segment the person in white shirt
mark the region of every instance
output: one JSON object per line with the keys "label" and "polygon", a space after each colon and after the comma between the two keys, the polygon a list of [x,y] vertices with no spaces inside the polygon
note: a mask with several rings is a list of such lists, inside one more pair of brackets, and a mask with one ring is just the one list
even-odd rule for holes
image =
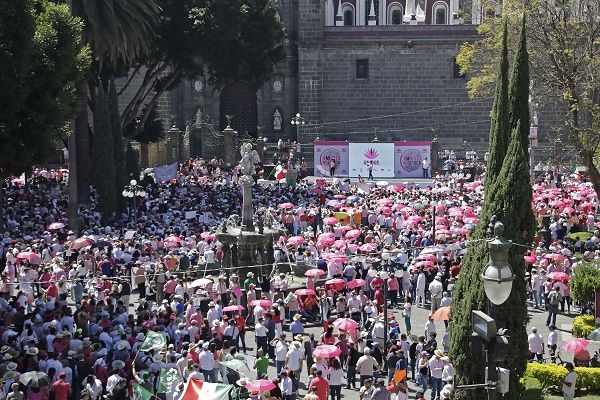
{"label": "person in white shirt", "polygon": [[536,269],[532,269],[531,271],[532,277],[532,282],[531,287],[535,305],[534,306],[535,309],[539,309],[540,301],[540,289],[541,291],[543,280],[542,282],[542,277],[538,274],[537,273]]}
{"label": "person in white shirt", "polygon": [[435,278],[429,285],[429,290],[431,297],[431,313],[434,313],[440,306],[442,297],[443,287],[441,280],[441,275],[437,274]]}
{"label": "person in white shirt", "polygon": [[207,380],[213,383],[217,383],[217,376],[215,366],[215,362],[214,357],[212,353],[209,349],[209,342],[203,343],[202,348],[203,349],[199,354],[199,367]]}
{"label": "person in white shirt", "polygon": [[375,371],[379,369],[379,365],[373,356],[370,355],[370,348],[365,347],[363,351],[364,355],[359,358],[356,365],[356,370],[359,374],[360,378],[360,386],[362,387],[366,379],[370,378],[372,379]]}
{"label": "person in white shirt", "polygon": [[279,386],[282,394],[286,400],[296,400],[296,387],[291,379],[288,375],[287,371],[280,371],[280,381]]}
{"label": "person in white shirt", "polygon": [[555,358],[556,353],[558,338],[558,332],[557,334],[555,325],[550,325],[549,328],[550,332],[548,336],[547,343],[547,347],[553,363],[554,361],[555,363],[556,356]]}
{"label": "person in white shirt", "polygon": [[380,348],[383,348],[384,343],[385,327],[383,318],[379,318],[374,324],[371,332],[373,340],[378,343],[379,343]]}
{"label": "person in white shirt", "polygon": [[264,319],[265,318],[261,317],[256,320],[258,321],[255,325],[255,337],[257,350],[262,349],[266,355],[267,353],[267,333],[268,329],[264,324]]}
{"label": "person in white shirt", "polygon": [[577,376],[574,367],[572,363],[567,363],[565,366],[568,371],[568,373],[564,380],[562,388],[563,395],[565,400],[573,400],[575,395],[576,380]]}
{"label": "person in white shirt", "polygon": [[289,350],[289,347],[285,339],[286,337],[285,333],[281,333],[278,338],[272,340],[270,344],[271,346],[275,347],[275,361],[277,374],[279,375],[282,371],[285,365],[287,354]]}
{"label": "person in white shirt", "polygon": [[426,277],[423,271],[420,271],[417,278],[416,296],[415,303],[416,304],[423,308],[425,307],[425,295],[426,281]]}
{"label": "person in white shirt", "polygon": [[98,400],[102,394],[103,387],[102,386],[102,382],[93,375],[89,375],[86,379],[86,383],[85,388],[90,396],[91,400]]}
{"label": "person in white shirt", "polygon": [[529,359],[536,357],[539,362],[543,362],[544,346],[544,341],[542,336],[538,333],[536,327],[532,327],[531,330],[532,333],[528,336],[528,349],[530,353]]}
{"label": "person in white shirt", "polygon": [[209,325],[209,326],[213,326],[213,322],[219,318],[218,312],[215,307],[215,303],[210,301],[209,305],[209,309],[207,313],[207,318]]}
{"label": "person in white shirt", "polygon": [[286,368],[293,371],[295,379],[299,379],[302,369],[302,362],[304,358],[304,354],[301,348],[301,343],[297,341],[294,341],[288,352],[286,356]]}

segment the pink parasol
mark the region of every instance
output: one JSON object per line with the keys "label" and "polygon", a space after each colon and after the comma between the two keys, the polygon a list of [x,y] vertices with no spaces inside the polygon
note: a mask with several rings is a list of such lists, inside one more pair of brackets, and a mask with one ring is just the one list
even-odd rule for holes
{"label": "pink parasol", "polygon": [[334,217],[327,217],[322,221],[327,225],[334,225],[339,221]]}
{"label": "pink parasol", "polygon": [[168,236],[164,241],[164,245],[166,248],[173,247],[179,247],[181,244],[182,240],[180,237],[174,236]]}
{"label": "pink parasol", "polygon": [[313,357],[332,358],[337,356],[341,353],[341,349],[336,346],[332,345],[320,345],[315,348],[313,352]]}
{"label": "pink parasol", "polygon": [[289,202],[285,202],[278,205],[278,208],[283,209],[290,209],[294,208],[294,206],[293,204]]}
{"label": "pink parasol", "polygon": [[353,253],[357,253],[355,252],[359,249],[359,245],[355,244],[349,244],[347,247],[350,252]]}
{"label": "pink parasol", "polygon": [[241,311],[245,310],[245,307],[241,305],[231,305],[223,308],[223,311],[226,312],[234,312]]}
{"label": "pink parasol", "polygon": [[551,259],[557,262],[561,262],[562,261],[567,257],[563,255],[558,253],[549,253],[544,256],[544,258],[549,259]]}
{"label": "pink parasol", "polygon": [[468,224],[477,224],[479,221],[479,219],[475,217],[467,217],[463,219],[464,222]]}
{"label": "pink parasol", "polygon": [[557,272],[552,272],[548,274],[547,273],[547,277],[553,280],[555,280],[565,282],[569,280],[570,278],[571,277],[567,274],[563,272]]}
{"label": "pink parasol", "polygon": [[360,246],[359,250],[362,252],[370,252],[376,249],[377,247],[377,245],[373,243],[367,243]]}
{"label": "pink parasol", "polygon": [[215,283],[210,279],[208,278],[200,278],[195,280],[188,285],[189,288],[204,287],[209,284]]}
{"label": "pink parasol", "polygon": [[300,296],[307,296],[316,294],[315,290],[306,288],[302,288],[304,289],[297,289],[294,293],[295,295]]}
{"label": "pink parasol", "polygon": [[324,247],[328,247],[334,244],[335,243],[335,239],[334,238],[324,237],[323,238],[319,238],[317,243],[319,243]]}
{"label": "pink parasol", "polygon": [[201,238],[207,240],[209,239],[214,240],[216,235],[210,232],[202,232],[200,235]]}
{"label": "pink parasol", "polygon": [[81,237],[77,239],[76,239],[72,242],[71,243],[69,247],[71,250],[75,250],[84,248],[92,245],[95,241],[90,238],[86,237]]}
{"label": "pink parasol", "polygon": [[287,239],[287,243],[295,245],[300,245],[304,243],[305,241],[305,239],[303,237],[299,236],[292,236]]}
{"label": "pink parasol", "polygon": [[343,279],[339,278],[334,278],[329,280],[328,280],[324,283],[327,285],[334,285],[345,284],[345,282]]}
{"label": "pink parasol", "polygon": [[390,190],[398,192],[404,190],[404,186],[400,184],[394,184],[396,185],[392,185],[388,186],[388,190]]}
{"label": "pink parasol", "polygon": [[272,306],[272,302],[266,299],[262,299],[258,300],[254,300],[250,302],[250,305],[253,306],[257,306],[259,305],[264,308],[268,308]]}
{"label": "pink parasol", "polygon": [[457,228],[456,227],[455,232],[460,235],[465,235],[469,234],[470,230],[469,229],[461,228]]}
{"label": "pink parasol", "polygon": [[338,249],[340,249],[345,248],[347,244],[346,240],[336,240],[334,244],[334,246]]}
{"label": "pink parasol", "polygon": [[333,325],[339,329],[342,329],[347,331],[354,330],[358,329],[359,325],[357,322],[352,319],[348,318],[337,318],[333,323]]}
{"label": "pink parasol", "polygon": [[51,223],[48,227],[48,230],[59,230],[65,227],[65,224],[61,222],[53,222],[55,223]]}
{"label": "pink parasol", "polygon": [[339,199],[346,199],[346,196],[342,194],[336,194],[335,196],[334,194],[334,198]]}
{"label": "pink parasol", "polygon": [[532,255],[528,256],[524,256],[524,259],[526,263],[532,264],[536,261],[536,257],[535,255]]}
{"label": "pink parasol", "polygon": [[361,231],[358,229],[353,229],[346,232],[345,237],[347,239],[354,239],[360,236],[361,235]]}
{"label": "pink parasol", "polygon": [[351,289],[364,286],[367,282],[365,280],[361,279],[353,279],[347,283],[347,287]]}
{"label": "pink parasol", "polygon": [[265,379],[261,379],[259,380],[253,380],[246,383],[245,387],[249,392],[253,392],[257,391],[259,392],[271,390],[275,388],[277,386],[270,380]]}
{"label": "pink parasol", "polygon": [[18,253],[16,258],[21,260],[25,260],[25,259],[34,264],[35,264],[39,263],[41,259],[39,255],[33,252],[29,251],[26,251]]}
{"label": "pink parasol", "polygon": [[325,275],[328,273],[320,269],[316,269],[316,268],[314,269],[310,269],[305,272],[305,276],[315,277]]}
{"label": "pink parasol", "polygon": [[574,353],[580,350],[585,349],[589,345],[589,341],[583,338],[576,338],[578,339],[573,339],[568,341],[563,344],[562,349],[565,351]]}

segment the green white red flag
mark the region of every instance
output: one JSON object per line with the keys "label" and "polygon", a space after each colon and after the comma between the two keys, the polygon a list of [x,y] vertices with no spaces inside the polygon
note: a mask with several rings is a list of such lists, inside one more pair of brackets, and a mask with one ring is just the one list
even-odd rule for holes
{"label": "green white red flag", "polygon": [[177,400],[196,400],[200,399],[221,400],[227,400],[229,391],[233,388],[233,385],[222,384],[205,382],[191,377],[186,384],[182,396]]}

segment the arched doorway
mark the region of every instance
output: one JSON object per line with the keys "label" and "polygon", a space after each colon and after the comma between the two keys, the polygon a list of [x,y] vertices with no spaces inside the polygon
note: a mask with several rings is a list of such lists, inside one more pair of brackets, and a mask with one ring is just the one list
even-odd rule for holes
{"label": "arched doorway", "polygon": [[227,128],[227,120],[226,115],[233,115],[232,124],[232,128],[243,136],[246,132],[250,135],[256,137],[257,131],[257,109],[256,92],[251,89],[246,85],[242,83],[232,83],[225,86],[220,94],[220,130]]}

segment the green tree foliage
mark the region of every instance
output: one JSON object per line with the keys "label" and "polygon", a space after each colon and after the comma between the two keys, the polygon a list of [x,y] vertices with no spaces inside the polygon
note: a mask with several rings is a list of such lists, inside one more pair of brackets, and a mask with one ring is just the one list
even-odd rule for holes
{"label": "green tree foliage", "polygon": [[[509,253],[509,262],[515,274],[515,278],[510,296],[504,304],[491,307],[497,326],[510,329],[510,347],[507,359],[502,365],[511,371],[510,382],[510,391],[506,398],[519,398],[520,387],[519,380],[525,370],[526,364],[527,342],[526,324],[528,320],[526,301],[525,268],[523,257],[525,246],[532,242],[535,228],[535,221],[531,208],[532,196],[527,152],[528,148],[528,137],[523,142],[522,131],[523,124],[529,126],[528,113],[523,110],[514,110],[513,102],[527,108],[528,89],[527,65],[525,30],[523,25],[520,44],[513,66],[512,78],[523,86],[515,87],[511,80],[512,87],[517,96],[512,96],[510,105],[513,115],[521,115],[527,120],[514,120],[508,149],[502,167],[495,183],[486,192],[486,202],[482,211],[481,220],[473,235],[473,239],[481,239],[485,237],[485,229],[492,216],[496,215],[505,226],[504,237],[515,242]],[[483,376],[482,360],[474,360],[470,355],[471,309],[485,310],[486,299],[481,278],[481,274],[487,262],[487,253],[485,242],[475,242],[469,250],[464,261],[455,291],[456,307],[453,307],[453,325],[451,329],[451,341],[450,352],[455,360],[458,383],[481,383]],[[463,391],[456,394],[458,398],[481,399],[482,393]]]}
{"label": "green tree foliage", "polygon": [[571,293],[572,297],[580,301],[587,303],[593,303],[595,298],[595,292],[600,289],[600,270],[592,264],[588,262],[580,262],[573,277],[570,279]]}
{"label": "green tree foliage", "polygon": [[91,176],[98,194],[98,205],[102,215],[102,221],[105,223],[109,221],[116,207],[117,201],[117,192],[115,183],[116,171],[114,148],[113,132],[108,105],[108,95],[101,84],[96,90],[95,103],[95,111],[93,115],[94,131],[92,142],[92,154],[91,159],[92,163]]}
{"label": "green tree foliage", "polygon": [[157,143],[163,140],[166,136],[166,131],[164,128],[163,120],[161,118],[155,107],[149,111],[148,119],[143,126],[138,126],[139,122],[137,121],[131,123],[126,126],[124,130],[124,136],[131,138],[135,138],[135,141],[146,144],[153,143]]}
{"label": "green tree foliage", "polygon": [[160,23],[157,28],[151,49],[147,56],[140,59],[123,91],[143,72],[142,84],[122,114],[122,125],[127,126],[135,122],[138,128],[134,134],[142,130],[159,98],[183,79],[205,76],[218,88],[229,82],[243,82],[257,90],[270,76],[276,63],[284,59],[285,53],[283,45],[284,33],[283,27],[276,17],[276,9],[270,0],[159,0],[162,10]]}
{"label": "green tree foliage", "polygon": [[510,136],[510,129],[508,103],[508,97],[509,81],[508,72],[509,68],[508,53],[508,23],[504,22],[504,27],[500,60],[498,65],[494,101],[491,116],[491,120],[489,140],[489,158],[487,163],[485,185],[486,188],[490,188],[495,182],[497,177],[500,172],[506,153]]}
{"label": "green tree foliage", "polygon": [[44,0],[4,2],[0,6],[0,82],[2,86],[0,97],[0,152],[2,156],[0,166],[0,176],[23,173],[35,164],[44,162],[47,156],[59,146],[67,134],[66,124],[73,115],[75,104],[73,81],[79,78],[89,63],[89,53],[82,43],[82,22],[77,18],[72,17],[67,7]]}
{"label": "green tree foliage", "polygon": [[[502,32],[502,19],[509,21],[509,43],[515,44],[519,42],[518,30],[523,12],[527,12],[528,45],[534,100],[542,106],[556,107],[563,115],[561,122],[552,128],[565,135],[574,146],[581,162],[587,167],[587,174],[596,192],[600,194],[600,97],[597,83],[600,78],[600,33],[600,0],[533,0],[525,2],[518,0],[503,0],[502,5],[502,16],[488,15],[478,29],[483,39],[462,45],[457,61],[463,73],[468,73],[469,79],[467,86],[471,97],[487,96],[492,89],[495,76],[494,67],[498,58]],[[523,133],[527,127],[523,125]]]}

